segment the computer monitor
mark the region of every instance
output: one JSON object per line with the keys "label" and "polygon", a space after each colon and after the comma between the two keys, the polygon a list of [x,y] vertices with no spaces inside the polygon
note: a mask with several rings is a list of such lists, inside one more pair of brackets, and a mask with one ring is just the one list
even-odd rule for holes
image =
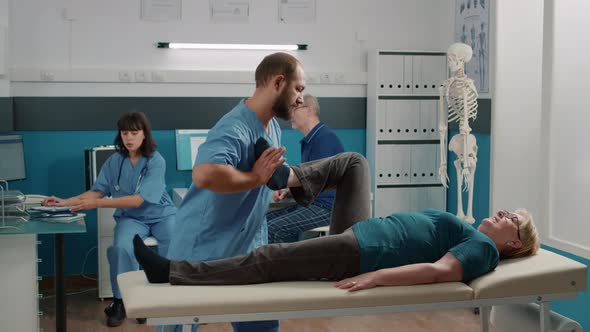
{"label": "computer monitor", "polygon": [[178,129],[175,131],[177,162],[177,170],[182,171],[187,171],[192,170],[197,154],[199,145],[206,141],[209,130],[198,129],[200,130],[188,129]]}
{"label": "computer monitor", "polygon": [[25,167],[23,140],[21,135],[0,135],[0,180],[20,180],[26,178]]}
{"label": "computer monitor", "polygon": [[102,167],[102,166],[111,155],[117,151],[114,145],[102,145],[104,146],[99,146],[85,149],[84,153],[85,161],[85,168],[86,172],[85,180],[86,190],[90,190],[95,182]]}

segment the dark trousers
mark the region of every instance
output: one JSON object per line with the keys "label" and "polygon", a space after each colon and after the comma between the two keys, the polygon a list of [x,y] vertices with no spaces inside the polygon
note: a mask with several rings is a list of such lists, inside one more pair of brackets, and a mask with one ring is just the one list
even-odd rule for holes
{"label": "dark trousers", "polygon": [[170,265],[170,283],[178,285],[198,285],[249,284],[279,281],[318,280],[338,280],[359,274],[360,268],[360,249],[351,227],[355,223],[369,218],[371,214],[370,189],[370,176],[367,160],[358,153],[342,153],[335,156],[305,163],[291,167],[303,186],[290,188],[293,197],[300,205],[308,206],[322,191],[337,188],[332,213],[329,236],[292,243],[271,244],[257,248],[247,255],[210,261],[194,263],[183,261],[172,261]]}

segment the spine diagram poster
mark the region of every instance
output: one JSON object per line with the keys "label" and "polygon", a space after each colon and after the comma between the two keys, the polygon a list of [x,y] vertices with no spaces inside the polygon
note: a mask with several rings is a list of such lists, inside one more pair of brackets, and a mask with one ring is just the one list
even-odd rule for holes
{"label": "spine diagram poster", "polygon": [[479,93],[489,93],[489,17],[490,0],[456,0],[455,17],[455,40],[470,45],[473,51],[473,57],[470,62],[466,64],[465,71],[468,77],[474,80],[476,88]]}

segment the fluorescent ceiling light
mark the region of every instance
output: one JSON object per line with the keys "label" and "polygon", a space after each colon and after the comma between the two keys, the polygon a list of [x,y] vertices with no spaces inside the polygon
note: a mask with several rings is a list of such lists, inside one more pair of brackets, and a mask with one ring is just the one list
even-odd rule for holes
{"label": "fluorescent ceiling light", "polygon": [[214,44],[192,43],[183,43],[161,42],[157,42],[157,48],[184,49],[205,49],[238,50],[283,50],[287,51],[302,50],[307,50],[307,44],[287,44],[283,45],[275,44]]}

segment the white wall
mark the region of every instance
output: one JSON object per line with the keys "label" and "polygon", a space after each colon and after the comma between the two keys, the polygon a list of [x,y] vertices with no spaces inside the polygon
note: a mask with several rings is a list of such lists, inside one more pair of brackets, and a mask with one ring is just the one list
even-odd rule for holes
{"label": "white wall", "polygon": [[495,37],[496,49],[494,69],[496,75],[492,119],[492,163],[491,206],[494,211],[501,208],[527,207],[534,214],[545,243],[590,259],[590,227],[586,213],[590,191],[590,157],[587,146],[590,134],[587,128],[590,118],[588,110],[586,79],[590,76],[590,64],[587,59],[590,49],[590,36],[586,33],[590,27],[586,13],[590,12],[590,3],[582,0],[552,1],[523,0],[518,2],[498,1],[496,6]]}
{"label": "white wall", "polygon": [[[0,0],[0,34],[5,34],[2,36],[0,35],[0,39],[4,38],[0,42],[0,97],[4,97],[9,96],[10,91],[9,86],[9,82],[7,73],[8,69],[8,36],[9,14],[9,0]],[[2,71],[4,74],[2,75]]]}
{"label": "white wall", "polygon": [[371,0],[367,2],[369,6],[369,49],[374,48],[393,50],[403,50],[446,51],[449,45],[453,42],[454,30],[454,18],[455,0]]}
{"label": "white wall", "polygon": [[547,63],[547,69],[552,83],[547,102],[550,110],[548,119],[550,143],[549,214],[550,226],[548,243],[581,255],[590,259],[590,224],[588,220],[587,209],[590,198],[590,155],[588,151],[590,113],[588,109],[587,79],[590,75],[590,65],[588,58],[590,51],[590,37],[587,33],[590,29],[590,23],[587,15],[590,11],[590,2],[581,0],[568,0],[551,3],[553,10],[551,18],[552,34],[545,41],[552,46],[551,61]]}
{"label": "white wall", "polygon": [[493,83],[491,162],[491,211],[524,207],[530,210],[539,222],[540,229],[545,233],[543,221],[547,219],[547,211],[544,203],[547,190],[547,174],[542,171],[547,149],[542,143],[542,88],[543,44],[543,3],[537,0],[522,0],[518,1],[499,1],[495,2],[491,37],[493,41],[492,68],[495,79]]}
{"label": "white wall", "polygon": [[[317,0],[316,24],[278,24],[278,0],[251,1],[251,16],[249,24],[209,24],[209,1],[182,1],[182,20],[165,22],[140,21],[140,1],[94,0],[3,0],[11,2],[12,43],[11,48],[11,64],[13,74],[12,95],[57,95],[66,93],[73,95],[155,95],[249,95],[252,89],[250,82],[225,80],[223,86],[207,84],[196,87],[184,83],[215,83],[194,72],[205,71],[248,71],[248,77],[266,52],[175,51],[156,49],[153,44],[158,41],[282,43],[308,43],[308,51],[296,53],[304,65],[315,93],[324,96],[366,96],[366,50],[374,48],[408,50],[444,50],[452,40],[454,0],[435,1],[425,0]],[[97,84],[92,82],[117,82],[119,71],[145,71],[149,76],[154,71],[163,71],[168,81],[174,81],[183,85],[170,84],[134,87],[129,84]],[[330,84],[319,84],[319,73],[344,73],[345,82],[335,82],[333,75]],[[54,73],[53,83],[40,82],[40,70]],[[59,83],[85,80],[84,86]],[[63,8],[68,10],[73,20],[63,19]],[[173,70],[181,70],[182,78]],[[226,90],[226,83],[235,83]]]}

